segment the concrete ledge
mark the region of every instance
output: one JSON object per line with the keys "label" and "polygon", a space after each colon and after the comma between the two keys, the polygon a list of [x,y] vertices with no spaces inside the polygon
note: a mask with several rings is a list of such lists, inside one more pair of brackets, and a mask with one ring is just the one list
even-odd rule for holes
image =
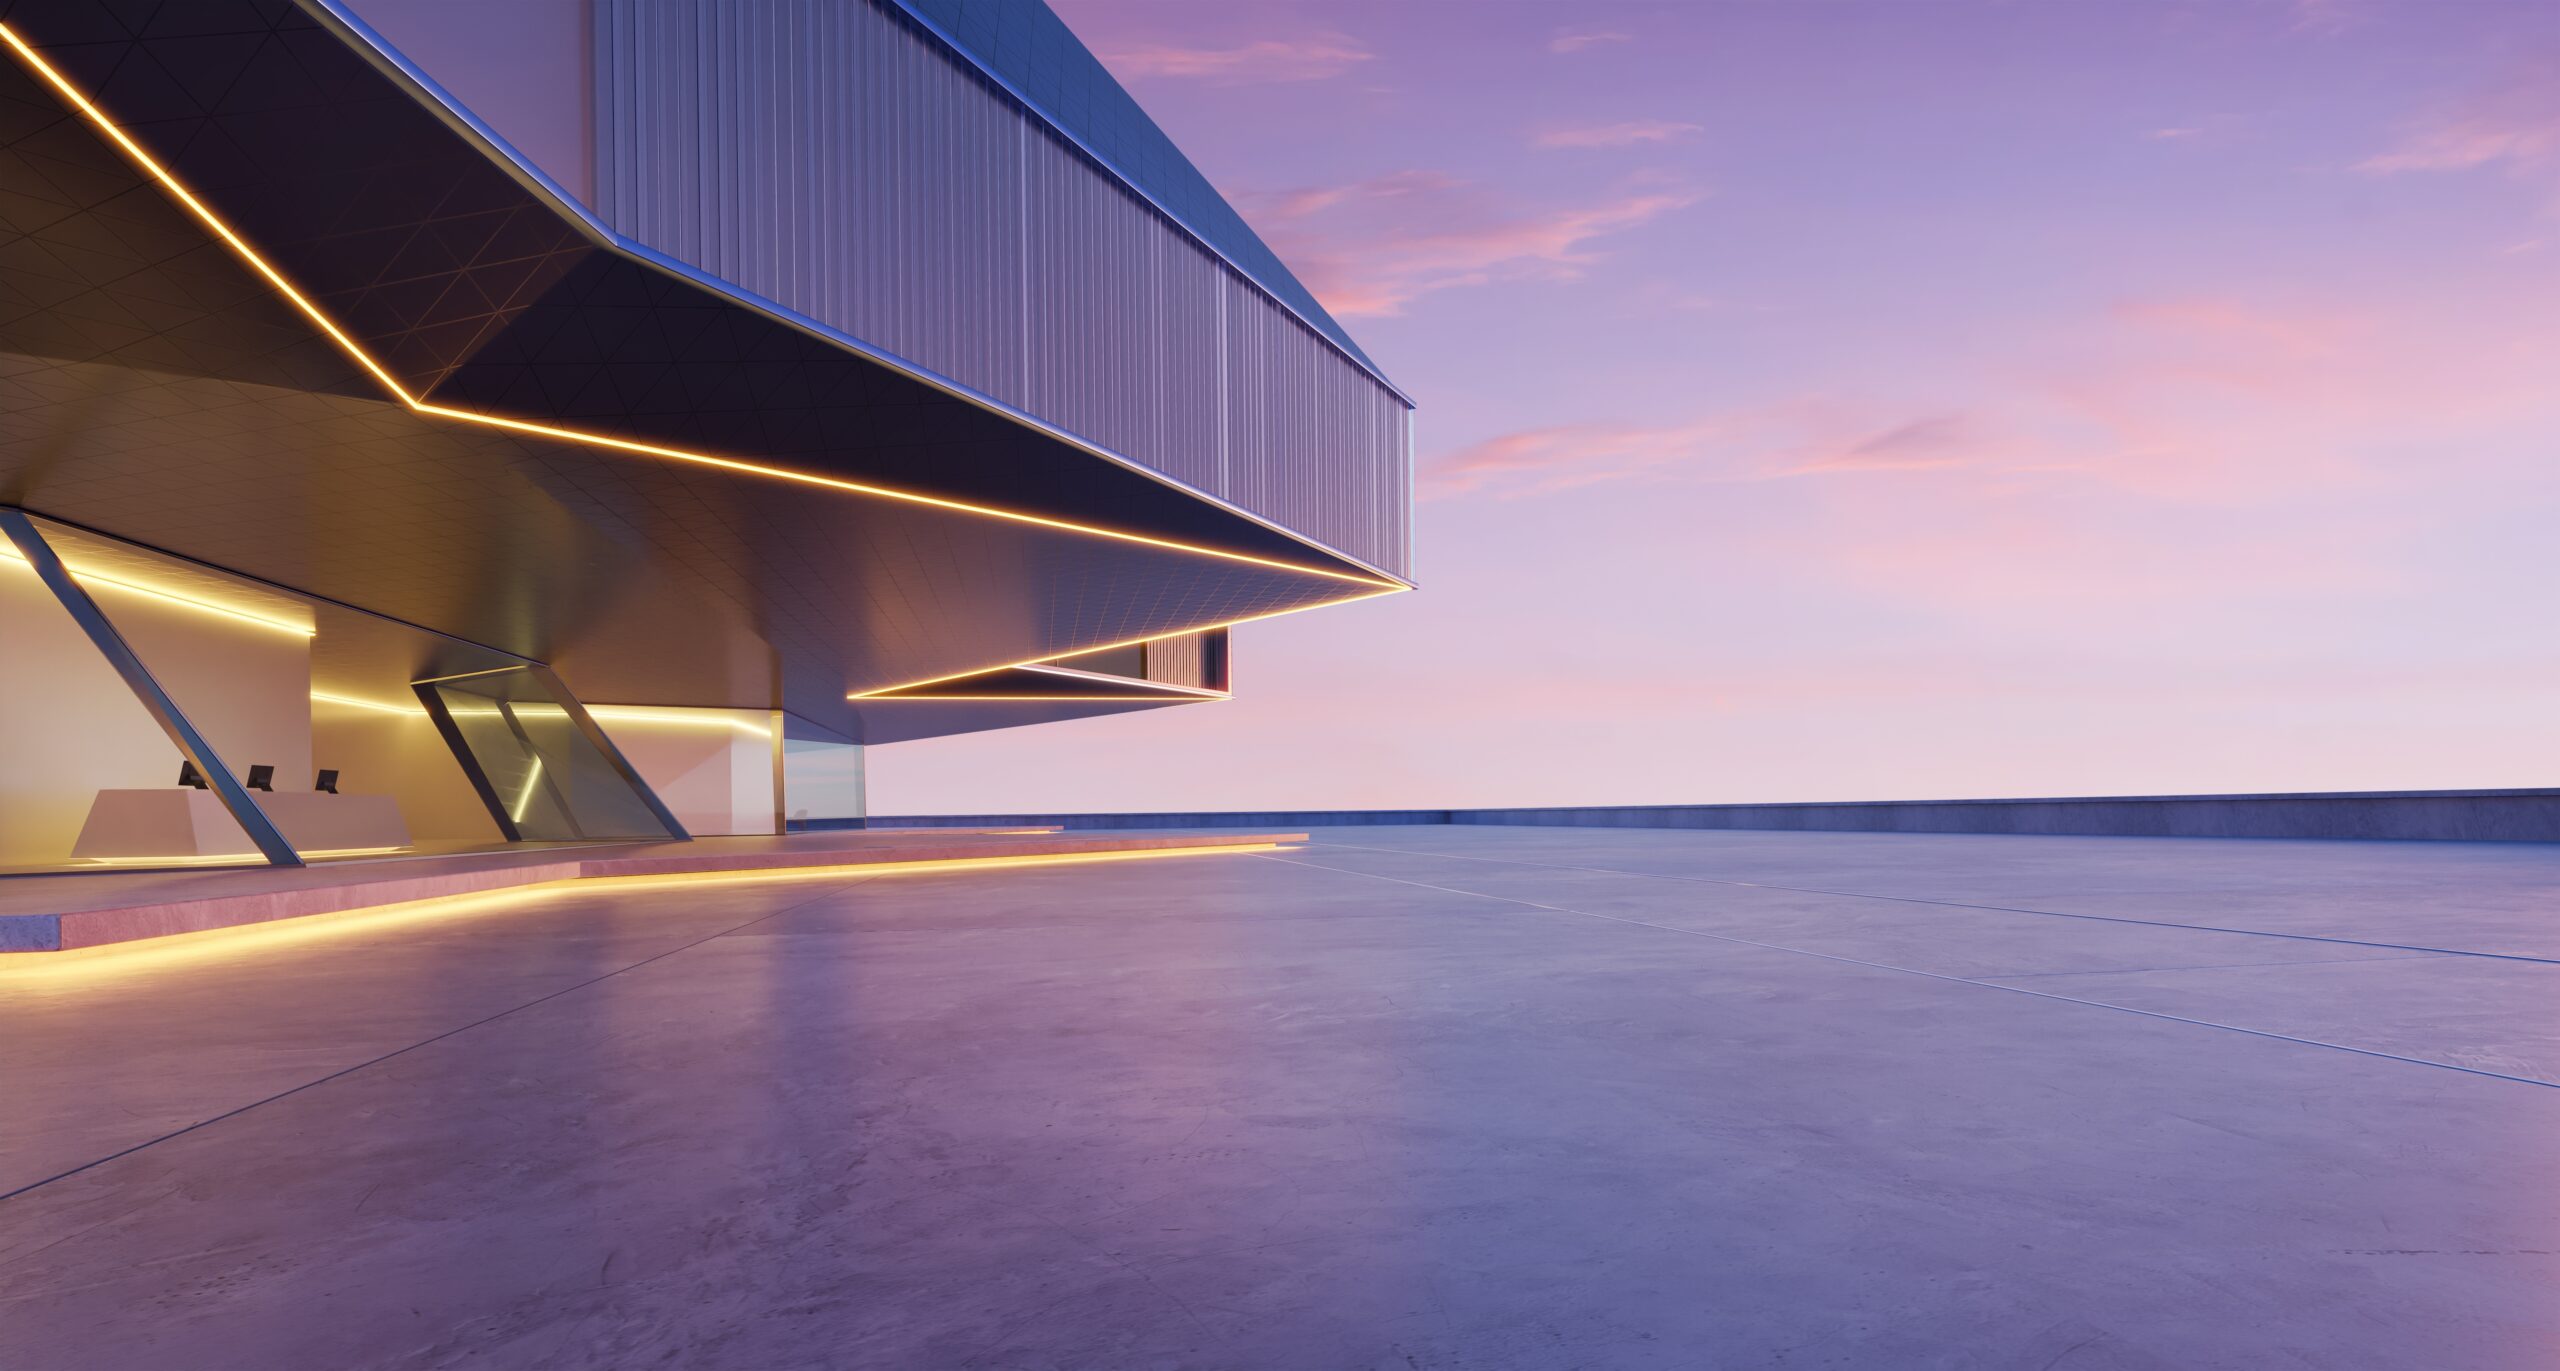
{"label": "concrete ledge", "polygon": [[962,816],[904,816],[863,819],[819,818],[789,820],[788,828],[791,833],[844,831],[925,830],[984,825],[1050,825],[1062,830],[1226,828],[1261,826],[1336,826],[1429,825],[1454,823],[1453,813],[1474,812],[1439,809],[1401,810],[1181,811],[1032,815],[1016,817]]}
{"label": "concrete ledge", "polygon": [[[2065,836],[2533,842],[2560,842],[2560,789],[2349,792],[1604,807],[1178,812],[1020,816],[902,816],[869,822],[915,828],[1004,823],[1055,824],[1067,830],[1456,824]],[[795,821],[794,830],[860,826],[861,820]]]}
{"label": "concrete ledge", "polygon": [[1056,832],[1013,839],[989,840],[958,849],[925,836],[906,838],[894,844],[850,850],[736,854],[604,856],[582,860],[579,877],[588,878],[690,874],[729,874],[896,863],[936,862],[1168,850],[1252,843],[1304,842],[1305,833],[1273,833],[1182,835],[1071,836]]}
{"label": "concrete ledge", "polygon": [[[896,834],[888,841],[841,848],[814,847],[739,852],[687,845],[615,850],[534,862],[457,858],[299,869],[294,885],[277,885],[271,869],[225,870],[189,877],[184,895],[157,888],[133,901],[50,913],[0,914],[0,954],[58,952],[567,881],[652,876],[739,874],[924,862],[960,862],[1214,848],[1246,843],[1303,842],[1306,833],[1242,833],[1069,836],[1053,833],[1016,836],[973,835],[975,841],[955,842],[952,835]],[[338,880],[308,880],[315,871]]]}

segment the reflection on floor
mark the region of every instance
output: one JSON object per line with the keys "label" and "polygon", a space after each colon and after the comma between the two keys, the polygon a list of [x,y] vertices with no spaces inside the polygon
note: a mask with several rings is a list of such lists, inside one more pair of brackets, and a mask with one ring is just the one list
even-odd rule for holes
{"label": "reflection on floor", "polygon": [[2560,1018],[2560,851],[2550,847],[1465,828],[1332,830],[1302,849],[1264,854],[657,890],[577,889],[529,908],[0,969],[10,1108],[0,1111],[1,1364],[14,1368],[363,1366],[1426,1367],[2546,1368],[2560,1363]]}
{"label": "reflection on floor", "polygon": [[1294,842],[1299,833],[1213,836],[1060,834],[1053,829],[1009,829],[868,830],[786,835],[709,837],[675,842],[603,843],[521,843],[455,855],[317,864],[298,868],[165,869],[24,876],[0,881],[0,957],[53,955],[175,935],[236,931],[274,922],[569,881],[819,871],[835,866],[954,861],[1000,861]]}
{"label": "reflection on floor", "polygon": [[[262,868],[270,865],[257,853],[237,853],[198,857],[151,857],[75,859],[32,866],[0,867],[0,876],[87,876],[158,873],[209,868]],[[612,840],[546,843],[454,840],[417,842],[398,847],[298,851],[297,855],[306,863],[433,857],[615,845]],[[0,895],[0,905],[6,905],[5,895]]]}

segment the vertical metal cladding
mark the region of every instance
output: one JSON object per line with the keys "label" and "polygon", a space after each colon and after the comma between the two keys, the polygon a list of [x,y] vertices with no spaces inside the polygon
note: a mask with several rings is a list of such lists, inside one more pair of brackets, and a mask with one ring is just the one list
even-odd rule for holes
{"label": "vertical metal cladding", "polygon": [[1143,676],[1147,680],[1169,684],[1209,689],[1223,689],[1226,683],[1212,674],[1210,639],[1221,632],[1189,634],[1153,640],[1144,645]]}
{"label": "vertical metal cladding", "polygon": [[1393,572],[1406,571],[1410,456],[1404,403],[1332,345],[898,13],[867,0],[620,0],[597,6],[598,212],[620,232],[1221,499]]}

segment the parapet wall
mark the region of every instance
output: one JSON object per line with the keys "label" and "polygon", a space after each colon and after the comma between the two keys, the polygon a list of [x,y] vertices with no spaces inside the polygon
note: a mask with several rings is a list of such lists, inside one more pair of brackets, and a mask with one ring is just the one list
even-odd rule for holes
{"label": "parapet wall", "polygon": [[1073,829],[1269,827],[1465,824],[1749,830],[2286,839],[2560,842],[2560,789],[2501,790],[2413,791],[1645,806],[1370,810],[1306,810],[884,817],[793,822],[793,829],[1041,824]]}

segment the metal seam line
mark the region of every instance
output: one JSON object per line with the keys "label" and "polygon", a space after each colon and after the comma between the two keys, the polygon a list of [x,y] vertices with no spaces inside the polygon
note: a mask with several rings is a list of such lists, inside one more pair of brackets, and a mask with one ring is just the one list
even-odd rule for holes
{"label": "metal seam line", "polygon": [[1446,853],[1429,853],[1345,843],[1327,844],[1355,850],[1489,862],[1648,879],[1760,889],[2035,916],[2375,948],[2385,950],[2541,964],[2560,964],[2560,958],[2381,942],[2371,940],[2237,928],[2107,915],[2074,913],[1839,890],[1788,886],[1712,878]]}
{"label": "metal seam line", "polygon": [[1868,968],[1903,973],[1932,980],[2123,1013],[2161,1021],[2221,1030],[2248,1036],[2551,1089],[2560,1089],[2558,1082],[2257,1029],[2002,984],[1997,981],[1968,978],[1640,920],[1449,887],[1266,854],[1255,854],[1263,859],[1531,908]]}

